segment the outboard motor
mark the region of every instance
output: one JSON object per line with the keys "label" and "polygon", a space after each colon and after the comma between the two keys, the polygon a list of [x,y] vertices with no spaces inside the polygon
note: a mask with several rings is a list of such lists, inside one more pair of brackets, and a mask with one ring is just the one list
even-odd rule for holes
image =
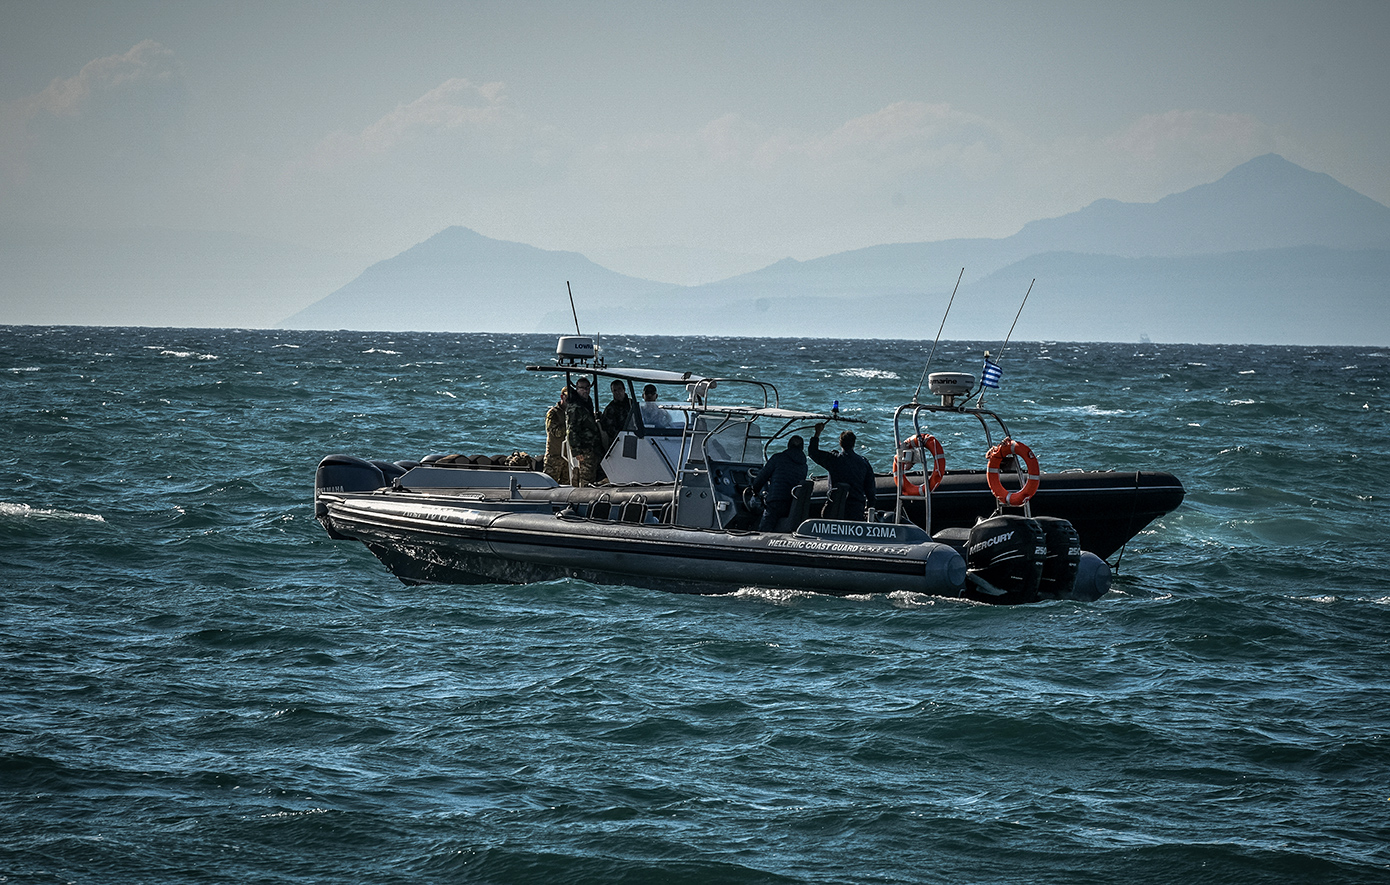
{"label": "outboard motor", "polygon": [[372,460],[370,463],[377,467],[383,473],[383,486],[391,486],[394,480],[404,475],[410,468],[403,466],[397,462],[390,462],[382,460]]}
{"label": "outboard motor", "polygon": [[998,515],[979,522],[971,529],[967,550],[967,585],[963,595],[974,600],[998,604],[1012,604],[1036,601],[1047,550],[1044,531],[1036,520],[1018,515]]}
{"label": "outboard motor", "polygon": [[[382,470],[370,461],[348,455],[336,454],[325,457],[318,466],[315,483],[316,498],[321,492],[368,492],[384,487],[387,483]],[[320,517],[327,515],[326,506],[315,501],[315,516]]]}
{"label": "outboard motor", "polygon": [[1045,598],[1065,598],[1070,596],[1076,581],[1082,553],[1078,533],[1069,521],[1055,517],[1039,516],[1034,519],[1043,529],[1047,550],[1039,588],[1039,596]]}

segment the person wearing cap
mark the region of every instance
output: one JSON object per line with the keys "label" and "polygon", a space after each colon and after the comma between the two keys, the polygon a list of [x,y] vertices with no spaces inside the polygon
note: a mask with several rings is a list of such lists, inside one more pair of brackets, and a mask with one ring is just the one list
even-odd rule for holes
{"label": "person wearing cap", "polygon": [[805,481],[808,468],[803,439],[800,435],[792,435],[785,450],[773,455],[759,471],[751,486],[753,495],[758,495],[765,487],[763,513],[758,527],[761,532],[774,531],[778,522],[789,515],[793,501],[792,490]]}
{"label": "person wearing cap", "polygon": [[544,472],[563,485],[569,483],[569,465],[563,453],[563,445],[566,435],[565,411],[570,388],[567,386],[561,390],[557,404],[549,408],[545,416],[546,444],[544,459]]}
{"label": "person wearing cap", "polygon": [[855,434],[848,430],[841,433],[839,438],[840,448],[839,452],[825,452],[819,448],[819,439],[825,422],[816,423],[809,447],[809,457],[828,471],[830,487],[843,484],[848,487],[844,510],[844,519],[854,521],[864,521],[868,509],[874,508],[876,501],[875,474],[871,464],[853,450],[857,441]]}

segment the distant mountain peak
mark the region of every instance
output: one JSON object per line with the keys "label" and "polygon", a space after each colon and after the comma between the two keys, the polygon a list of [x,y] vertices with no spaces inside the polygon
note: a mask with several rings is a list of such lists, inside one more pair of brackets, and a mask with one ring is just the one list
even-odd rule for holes
{"label": "distant mountain peak", "polygon": [[1221,178],[1241,177],[1247,175],[1293,174],[1319,176],[1325,176],[1325,173],[1313,172],[1290,161],[1278,154],[1271,152],[1251,159],[1235,167]]}
{"label": "distant mountain peak", "polygon": [[1102,198],[1069,215],[1028,223],[1011,239],[1023,252],[1066,251],[1134,257],[1203,254],[1314,245],[1338,248],[1368,248],[1390,241],[1390,209],[1338,182],[1326,173],[1312,172],[1272,152],[1244,162],[1215,181],[1195,186],[1152,203],[1130,203]]}

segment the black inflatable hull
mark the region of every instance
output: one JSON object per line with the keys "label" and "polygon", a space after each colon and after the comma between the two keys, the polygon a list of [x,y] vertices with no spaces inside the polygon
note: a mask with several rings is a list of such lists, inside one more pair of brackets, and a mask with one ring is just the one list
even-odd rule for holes
{"label": "black inflatable hull", "polygon": [[[1186,493],[1180,481],[1168,472],[1128,472],[1042,473],[1039,489],[1030,502],[1033,516],[1051,516],[1069,521],[1078,533],[1081,547],[1107,560],[1153,521],[1178,508]],[[987,485],[986,473],[982,471],[950,472],[931,495],[932,533],[944,528],[968,528],[995,512],[996,502]],[[892,509],[894,498],[894,477],[885,475],[876,478],[879,509]],[[907,516],[920,526],[925,518],[922,501],[907,499]],[[819,481],[816,491],[820,498],[826,495],[825,480]]]}
{"label": "black inflatable hull", "polygon": [[[1079,536],[1080,547],[1107,560],[1150,523],[1179,507],[1186,494],[1179,480],[1168,472],[1089,472],[1043,473],[1038,490],[1030,502],[1033,517],[1055,517],[1070,522]],[[905,498],[907,518],[934,534],[946,528],[968,529],[995,512],[996,501],[988,487],[985,471],[952,471],[931,494],[931,527],[924,526],[925,509],[921,498]],[[577,488],[524,482],[518,492],[525,499],[563,509],[566,505],[588,506],[603,502],[605,509],[637,498],[655,511],[673,504],[673,487],[669,484]],[[318,493],[368,492],[390,484],[386,472],[404,473],[400,468],[380,461],[371,462],[345,455],[333,455],[322,460],[315,480]],[[877,509],[892,511],[895,497],[893,477],[885,475],[877,477]],[[477,483],[480,476],[510,477],[514,474],[487,471],[441,470],[437,474]],[[808,516],[819,515],[827,497],[827,481],[823,478],[816,483]],[[316,505],[316,514],[322,518],[326,510],[321,502]],[[521,479],[540,475],[517,473]],[[418,491],[430,492],[428,484]]]}
{"label": "black inflatable hull", "polygon": [[[731,532],[565,516],[533,511],[473,509],[456,503],[431,502],[418,496],[343,495],[325,499],[322,521],[332,537],[362,541],[396,576],[409,583],[527,583],[572,577],[599,583],[620,583],[682,593],[726,593],[747,586],[796,589],[835,595],[905,592],[958,596],[965,582],[965,561],[950,546],[933,542],[915,528],[917,539],[909,543],[859,541],[853,535],[871,528],[864,524],[820,523],[844,527],[846,540],[828,540],[819,536]],[[878,527],[880,531],[903,533],[911,527]]]}

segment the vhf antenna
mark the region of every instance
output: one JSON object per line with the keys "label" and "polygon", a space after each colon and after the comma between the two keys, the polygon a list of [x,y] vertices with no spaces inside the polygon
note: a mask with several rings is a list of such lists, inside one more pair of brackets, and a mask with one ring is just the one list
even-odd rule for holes
{"label": "vhf antenna", "polygon": [[574,320],[577,335],[582,335],[577,317],[577,312],[575,308],[570,281],[566,281],[572,313]]}
{"label": "vhf antenna", "polygon": [[[1035,277],[1031,282],[1022,301],[999,353],[999,358],[994,361],[997,365],[1002,362],[1002,358],[1010,340],[1014,329],[1033,286],[1037,282]],[[983,400],[985,393],[984,387],[982,382],[980,397],[976,404],[983,406]],[[986,360],[990,359],[987,351],[985,355]]]}
{"label": "vhf antenna", "polygon": [[954,300],[960,282],[963,277],[964,268],[962,268],[945,311],[932,348],[912,400],[913,404],[917,402],[921,387],[925,379],[930,366],[946,320]]}

